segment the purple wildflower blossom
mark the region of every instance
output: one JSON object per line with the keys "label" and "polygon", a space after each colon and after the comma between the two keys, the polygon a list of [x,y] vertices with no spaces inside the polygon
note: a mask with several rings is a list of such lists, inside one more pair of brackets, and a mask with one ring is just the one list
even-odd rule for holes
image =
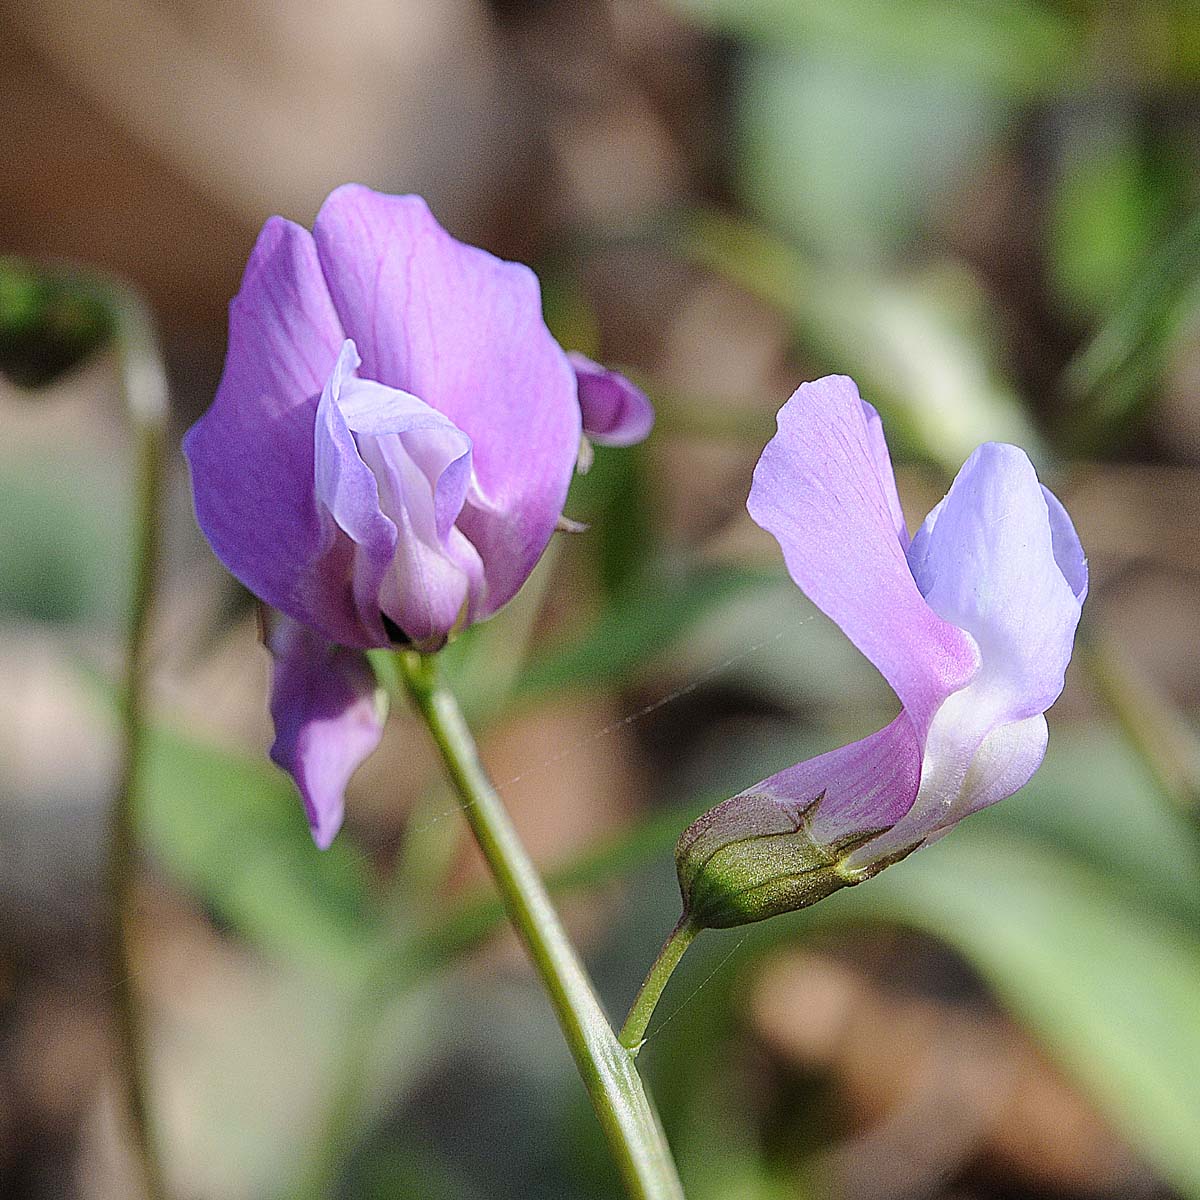
{"label": "purple wildflower blossom", "polygon": [[271,704],[278,737],[271,754],[297,781],[318,844],[327,846],[341,822],[344,782],[378,742],[382,726],[365,649],[402,643],[427,652],[441,647],[454,630],[496,613],[526,580],[559,521],[584,432],[619,445],[644,438],[652,420],[648,401],[617,374],[565,354],[544,325],[538,283],[531,270],[458,242],[441,228],[418,196],[394,197],[349,184],[330,194],[311,231],[278,217],[269,219],[258,238],[230,313],[229,348],[215,402],[185,437],[198,521],[218,558],[255,595],[282,614],[268,642],[276,661]]}
{"label": "purple wildflower blossom", "polygon": [[653,427],[654,415],[649,399],[622,375],[597,364],[578,352],[569,352],[568,358],[576,374],[584,434],[589,440],[601,445],[628,446],[643,441]]}
{"label": "purple wildflower blossom", "polygon": [[1011,794],[1028,780],[1043,758],[1048,737],[1044,712],[1060,694],[1087,585],[1087,563],[1070,519],[1058,500],[1040,484],[1027,455],[1011,445],[980,445],[912,539],[908,537],[880,419],[847,377],[832,376],[802,386],[779,412],[778,429],[756,467],[748,504],[752,518],[779,541],[791,577],[881,672],[898,696],[903,710],[886,728],[862,740],[786,769],[705,814],[684,833],[677,851],[683,893],[702,924],[737,924],[801,906],[870,876],[917,847],[939,838],[964,817]]}

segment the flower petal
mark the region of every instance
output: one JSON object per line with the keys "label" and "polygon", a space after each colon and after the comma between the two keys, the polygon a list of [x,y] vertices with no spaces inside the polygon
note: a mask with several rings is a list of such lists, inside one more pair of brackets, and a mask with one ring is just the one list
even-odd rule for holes
{"label": "flower petal", "polygon": [[420,197],[387,197],[355,184],[335,190],[319,212],[313,231],[325,276],[348,336],[357,341],[365,376],[416,395],[452,420],[474,443],[474,482],[458,526],[480,553],[488,589],[478,615],[489,615],[513,596],[542,552],[560,515],[578,452],[581,423],[574,376],[564,354],[543,323],[537,278],[527,269],[456,241],[439,226]]}
{"label": "flower petal", "polygon": [[578,352],[569,352],[567,356],[576,376],[584,435],[597,444],[613,446],[628,446],[641,442],[649,435],[654,423],[654,410],[647,396],[622,375],[599,365]]}
{"label": "flower petal", "polygon": [[442,645],[466,602],[482,592],[482,574],[478,556],[464,538],[450,536],[471,482],[471,440],[443,415],[408,393],[352,376],[359,360],[353,341],[347,340],[320,401],[316,426],[316,494],[337,525],[354,544],[353,587],[360,620],[378,646],[387,643],[380,612],[385,613],[413,643],[427,650]]}
{"label": "flower petal", "polygon": [[280,217],[267,221],[254,247],[238,294],[231,305],[229,343],[224,371],[214,403],[187,433],[183,445],[191,470],[197,521],[221,561],[242,583],[264,601],[337,641],[360,644],[364,637],[349,590],[319,562],[329,548],[328,532],[314,495],[314,421],[318,398],[344,338],[309,233]]}
{"label": "flower petal", "polygon": [[1059,503],[1042,488],[1026,455],[1015,447],[992,443],[979,447],[963,467],[943,501],[930,513],[910,545],[909,558],[919,587],[934,610],[971,634],[980,650],[981,669],[968,686],[946,699],[928,728],[919,794],[906,818],[881,839],[856,853],[855,865],[945,831],[968,814],[1010,795],[1027,781],[1042,760],[1048,737],[1043,713],[1060,694],[1086,587],[1086,564],[1072,525]]}
{"label": "flower petal", "polygon": [[755,472],[747,508],[756,522],[778,539],[792,578],[885,676],[920,730],[924,728],[943,699],[971,679],[978,661],[969,637],[933,612],[916,587],[898,533],[894,487],[883,480],[879,439],[871,433],[867,413],[852,380],[835,375],[801,386],[778,414],[778,432],[765,449]]}
{"label": "flower petal", "polygon": [[811,905],[866,875],[847,863],[853,852],[903,816],[917,793],[921,753],[920,740],[907,715],[902,713],[891,725],[864,740],[792,767],[706,812],[684,831],[675,850],[677,870],[686,917],[702,927],[724,928],[744,924]]}
{"label": "flower petal", "polygon": [[383,510],[393,519],[398,536],[396,549],[378,597],[382,609],[419,650],[430,651],[442,647],[466,605],[472,614],[484,592],[483,564],[473,546],[452,524],[462,506],[470,475],[470,447],[461,431],[455,437],[439,431],[421,430],[394,437],[361,440],[360,451],[379,481]]}
{"label": "flower petal", "polygon": [[866,419],[868,445],[896,532],[903,548],[907,550],[910,541],[905,518],[897,490],[893,467],[881,419],[876,409],[866,401],[861,402]]}
{"label": "flower petal", "polygon": [[1014,793],[1029,780],[1044,758],[1049,731],[1043,714],[1004,724],[990,730],[970,755],[954,737],[953,726],[958,718],[944,710],[935,718],[926,747],[920,787],[910,810],[900,822],[867,845],[855,851],[847,865],[860,869],[918,843],[932,844],[965,817]]}
{"label": "flower petal", "polygon": [[1053,493],[1043,485],[1042,490],[1047,506],[1051,529],[1053,553],[1059,567],[1080,604],[1085,600],[1088,590],[1088,569],[1086,557],[1070,517],[1061,503]]}
{"label": "flower petal", "polygon": [[[920,591],[936,614],[970,633],[980,650],[981,669],[962,702],[961,736],[975,745],[994,726],[1042,714],[1060,694],[1081,610],[1079,594],[1087,586],[1082,551],[1064,512],[1054,518],[1033,467],[1022,450],[1009,445],[989,443],[979,447],[962,467],[945,499],[929,515],[910,546],[909,559]],[[1064,573],[1057,554],[1062,554],[1073,583]]]}
{"label": "flower petal", "polygon": [[268,635],[268,645],[274,659],[270,708],[277,733],[270,752],[271,760],[292,775],[303,802],[314,840],[320,849],[327,848],[343,822],[345,788],[354,771],[379,745],[384,727],[374,674],[363,652],[330,644],[317,634],[285,616],[279,616]]}
{"label": "flower petal", "polygon": [[1028,782],[1043,760],[1048,742],[1048,728],[1045,715],[1038,715],[1002,725],[989,732],[977,750],[951,813],[953,824],[964,817],[1011,795]]}
{"label": "flower petal", "polygon": [[[397,546],[396,525],[381,511],[378,484],[369,466],[363,461],[339,403],[343,384],[359,361],[352,341],[346,341],[318,403],[315,425],[314,478],[315,495],[334,523],[353,542],[351,579],[354,600],[360,625],[369,634],[365,645],[385,646],[389,640],[382,624],[379,600],[380,588]],[[355,640],[352,645],[364,645],[363,641]],[[337,536],[331,533],[330,542]]]}
{"label": "flower petal", "polygon": [[887,726],[868,737],[789,767],[750,789],[747,794],[765,795],[789,804],[803,805],[823,796],[809,826],[815,840],[827,845],[867,831],[887,829],[905,817],[917,796],[921,775],[921,744],[909,715],[902,713]]}

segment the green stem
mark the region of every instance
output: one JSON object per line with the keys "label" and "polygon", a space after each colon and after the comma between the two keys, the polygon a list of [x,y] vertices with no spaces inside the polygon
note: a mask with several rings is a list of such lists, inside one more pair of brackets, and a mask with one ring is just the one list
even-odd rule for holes
{"label": "green stem", "polygon": [[136,877],[137,873],[136,805],[145,736],[144,709],[149,628],[159,556],[159,510],[163,482],[166,421],[166,383],[151,321],[139,300],[117,284],[101,284],[101,292],[114,315],[123,388],[136,439],[136,470],[134,571],[120,714],[122,741],[118,790],[111,810],[108,840],[108,887],[111,908],[108,951],[116,1020],[120,1074],[144,1193],[151,1200],[163,1200],[168,1194],[153,1132],[148,1091],[149,1067],[144,1012],[136,984],[132,945],[137,923]]}
{"label": "green stem", "polygon": [[631,1200],[683,1200],[683,1192],[663,1131],[631,1056],[614,1035],[579,958],[562,925],[540,877],[521,842],[499,796],[479,761],[476,747],[453,695],[439,682],[436,658],[407,652],[399,654],[400,669],[411,698],[425,720],[463,805],[463,812],[491,870],[510,919],[520,935],[545,988],[602,1127]]}
{"label": "green stem", "polygon": [[646,1033],[654,1011],[672,974],[700,930],[684,915],[668,936],[658,956],[651,967],[635,999],[619,1035],[619,1041],[632,1054],[636,1055],[644,1042]]}

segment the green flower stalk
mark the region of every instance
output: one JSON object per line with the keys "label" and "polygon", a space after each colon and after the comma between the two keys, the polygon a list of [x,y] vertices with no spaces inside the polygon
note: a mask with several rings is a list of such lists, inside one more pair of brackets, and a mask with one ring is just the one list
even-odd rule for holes
{"label": "green flower stalk", "polygon": [[453,694],[439,680],[437,657],[405,652],[397,655],[403,681],[440,752],[448,774],[463,803],[462,811],[489,866],[510,919],[522,939],[545,988],[595,1110],[631,1200],[683,1200],[683,1193],[659,1120],[630,1055],[611,1029],[585,970],[564,929],[540,877],[523,846],[499,796],[480,763],[476,747]]}

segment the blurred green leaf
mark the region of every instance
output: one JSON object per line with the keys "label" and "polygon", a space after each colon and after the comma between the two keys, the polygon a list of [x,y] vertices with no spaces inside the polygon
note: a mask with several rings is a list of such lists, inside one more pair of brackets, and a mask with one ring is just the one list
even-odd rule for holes
{"label": "blurred green leaf", "polygon": [[1094,450],[1107,444],[1140,415],[1143,403],[1159,380],[1172,343],[1185,319],[1194,314],[1200,304],[1200,209],[1148,256],[1095,334],[1066,368],[1065,385],[1076,406],[1071,421],[1072,443],[1082,449]]}
{"label": "blurred green leaf", "polygon": [[517,683],[516,697],[529,699],[567,688],[589,688],[627,681],[672,647],[700,620],[738,591],[760,585],[766,576],[759,572],[721,567],[673,571],[666,569],[649,572],[613,600],[582,635],[533,658]]}
{"label": "blurred green leaf", "polygon": [[[1076,654],[1100,697],[1106,702],[1132,754],[1138,758],[1145,775],[1153,779],[1158,797],[1173,819],[1182,818],[1192,836],[1200,840],[1200,735],[1187,714],[1132,662],[1126,649],[1111,637],[1098,636],[1096,631],[1086,629],[1076,646]],[[1200,887],[1192,890],[1200,897]]]}
{"label": "blurred green leaf", "polygon": [[53,622],[115,621],[126,609],[131,536],[126,515],[129,503],[129,483],[112,464],[89,461],[73,449],[57,457],[43,455],[0,458],[0,510],[5,514],[0,526],[0,611],[25,618]]}
{"label": "blurred green leaf", "polygon": [[361,968],[380,946],[385,933],[374,905],[366,861],[345,838],[323,852],[314,848],[290,780],[268,765],[158,727],[148,732],[139,802],[141,837],[174,878],[213,908],[238,931],[273,952],[332,975]]}
{"label": "blurred green leaf", "polygon": [[543,264],[539,271],[545,320],[554,338],[566,349],[579,351],[591,358],[596,358],[599,352],[600,331],[598,318],[581,284],[579,276],[572,268],[573,260],[555,264]]}
{"label": "blurred green leaf", "polygon": [[[730,1083],[737,1068],[729,1052],[728,1030],[709,1029],[694,1033],[690,1041],[691,1077],[687,1096],[681,1097],[672,1136],[689,1200],[806,1200],[811,1194],[791,1172],[783,1173],[766,1162],[755,1124],[755,1104],[746,1082]],[[701,1019],[701,1013],[688,1008],[688,1017]]]}
{"label": "blurred green leaf", "polygon": [[1148,1159],[1186,1196],[1200,1196],[1200,1157],[1196,1152],[1196,1130],[1200,1128],[1200,1022],[1196,1016],[1200,985],[1200,946],[1193,932],[1131,902],[1128,894],[1113,888],[1102,873],[1026,839],[997,836],[968,822],[939,844],[837,898],[836,916],[898,921],[921,928],[951,944],[975,964],[1018,1018],[1041,1037],[1046,1048],[1087,1090]]}
{"label": "blurred green leaf", "polygon": [[1075,309],[1087,314],[1109,305],[1124,291],[1164,226],[1169,193],[1162,173],[1146,161],[1135,138],[1115,120],[1097,130],[1085,129],[1068,139],[1061,174],[1052,193],[1047,247],[1057,291]]}
{"label": "blurred green leaf", "polygon": [[[879,726],[868,726],[874,713],[886,724],[894,708],[894,695],[875,669],[842,634],[839,628],[803,595],[781,566],[717,601],[709,611],[700,616],[671,656],[671,678],[683,681],[709,678],[717,670],[722,683],[779,706],[782,710],[812,718],[831,731],[848,728],[850,739]],[[722,747],[723,756],[730,758],[730,747]]]}
{"label": "blurred green leaf", "polygon": [[1035,461],[1042,456],[1038,440],[1012,388],[1003,380],[992,340],[995,323],[980,285],[965,268],[948,262],[906,277],[885,277],[819,268],[787,243],[746,222],[710,212],[698,214],[682,231],[679,252],[779,308],[793,323],[799,340],[827,370],[851,374],[889,421],[889,437],[894,447],[905,444],[952,475],[976,446],[986,440],[1010,441],[1026,448]]}
{"label": "blurred green leaf", "polygon": [[1005,110],[973,85],[939,75],[908,75],[848,55],[839,52],[801,56],[773,53],[757,53],[745,68],[738,105],[741,140],[741,184],[752,206],[774,227],[841,262],[869,265],[882,261],[914,237],[930,217],[946,207],[953,190],[1005,119]]}
{"label": "blurred green leaf", "polygon": [[952,5],[933,0],[842,0],[834,5],[821,0],[674,0],[681,10],[723,30],[756,38],[773,46],[818,47],[875,64],[943,75],[1017,93],[1056,91],[1080,80],[1084,64],[1078,56],[1082,32],[1061,9],[1029,0],[958,0]]}
{"label": "blurred green leaf", "polygon": [[466,1200],[482,1195],[430,1147],[406,1145],[402,1147],[386,1146],[370,1149],[349,1171],[350,1182],[344,1192],[361,1200],[394,1200],[398,1197],[419,1197],[423,1200]]}
{"label": "blurred green leaf", "polygon": [[586,474],[576,476],[572,484],[567,507],[568,515],[588,525],[582,546],[594,556],[601,585],[610,596],[620,591],[640,572],[644,571],[647,558],[654,552],[655,533],[652,518],[657,509],[649,476],[649,453],[645,444],[628,447],[593,447],[594,461]]}
{"label": "blurred green leaf", "polygon": [[1017,795],[971,818],[970,827],[991,833],[1034,837],[1052,849],[1102,873],[1111,885],[1126,890],[1131,900],[1200,930],[1200,848],[1186,818],[1162,802],[1154,779],[1123,737],[1105,728],[1056,731],[1043,766]]}

